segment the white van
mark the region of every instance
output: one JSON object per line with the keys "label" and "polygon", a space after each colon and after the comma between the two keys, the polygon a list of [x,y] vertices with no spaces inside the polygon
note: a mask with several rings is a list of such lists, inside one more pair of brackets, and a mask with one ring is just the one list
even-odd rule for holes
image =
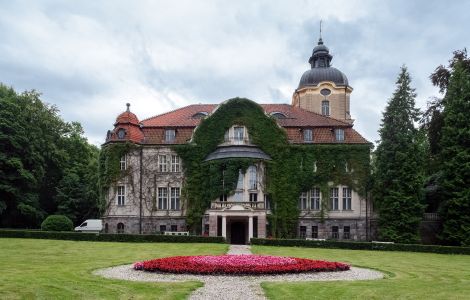
{"label": "white van", "polygon": [[89,220],[85,220],[80,226],[76,227],[75,226],[75,231],[80,232],[84,232],[97,233],[101,232],[102,228],[103,228],[101,219],[87,219]]}

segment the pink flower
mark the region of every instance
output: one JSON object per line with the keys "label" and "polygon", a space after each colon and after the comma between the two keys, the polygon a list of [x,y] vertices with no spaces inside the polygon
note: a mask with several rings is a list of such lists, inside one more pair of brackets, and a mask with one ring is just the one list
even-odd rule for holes
{"label": "pink flower", "polygon": [[217,256],[179,256],[156,259],[142,262],[138,262],[134,264],[134,269],[138,270],[168,272],[173,273],[206,274],[276,274],[306,272],[339,271],[349,270],[350,266],[342,263],[289,257],[284,257],[260,255],[221,255]]}

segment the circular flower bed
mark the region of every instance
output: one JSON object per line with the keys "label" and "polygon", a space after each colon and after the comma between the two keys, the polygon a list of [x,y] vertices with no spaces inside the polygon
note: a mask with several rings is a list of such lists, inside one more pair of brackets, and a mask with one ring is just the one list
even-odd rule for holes
{"label": "circular flower bed", "polygon": [[171,273],[210,274],[276,274],[289,273],[312,272],[339,271],[349,270],[350,266],[343,263],[299,258],[257,255],[222,255],[218,256],[179,256],[156,259],[142,262],[138,262],[134,264],[134,269],[138,270],[166,272]]}

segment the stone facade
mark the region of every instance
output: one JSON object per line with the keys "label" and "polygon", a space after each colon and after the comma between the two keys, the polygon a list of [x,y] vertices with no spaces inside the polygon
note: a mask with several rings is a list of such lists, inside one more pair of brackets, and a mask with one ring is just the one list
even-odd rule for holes
{"label": "stone facade", "polygon": [[[201,120],[218,109],[216,104],[203,104],[191,105],[141,121],[131,112],[128,103],[127,110],[118,116],[113,130],[108,131],[106,143],[132,142],[136,145],[120,162],[124,176],[109,189],[106,199],[107,204],[103,218],[105,232],[154,234],[169,231],[187,231],[186,221],[187,205],[182,195],[185,179],[183,162],[172,149],[171,145],[188,143]],[[295,144],[310,144],[311,148],[318,144],[370,144],[353,129],[353,121],[350,115],[350,95],[352,91],[345,75],[335,68],[330,68],[331,56],[328,49],[320,40],[309,61],[313,68],[305,73],[292,97],[292,104],[260,104],[267,116],[273,117],[279,126],[285,130],[289,142]],[[271,213],[265,194],[264,161],[270,159],[268,154],[251,144],[247,128],[234,124],[226,133],[226,139],[219,147],[212,155],[212,159],[220,159],[230,151],[239,151],[236,157],[243,153],[252,159],[255,154],[260,162],[250,167],[244,175],[240,171],[238,183],[233,195],[228,195],[218,199],[213,199],[201,221],[201,233],[211,236],[225,236],[229,242],[247,243],[251,237],[267,237],[269,225],[267,216]],[[304,238],[359,240],[373,239],[376,231],[375,218],[369,201],[346,186],[330,186],[337,198],[317,194],[318,201],[313,204],[312,190],[299,194],[299,210],[298,236]],[[328,101],[328,111],[323,110],[324,101]],[[320,216],[320,211],[326,212]],[[255,175],[251,172],[254,167]]]}

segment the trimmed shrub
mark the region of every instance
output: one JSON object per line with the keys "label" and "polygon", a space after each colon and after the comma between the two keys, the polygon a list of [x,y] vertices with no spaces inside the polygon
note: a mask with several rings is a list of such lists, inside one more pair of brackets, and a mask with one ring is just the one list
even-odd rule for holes
{"label": "trimmed shrub", "polygon": [[63,215],[50,215],[43,221],[41,225],[41,229],[44,231],[71,231],[73,228],[73,222],[67,217]]}
{"label": "trimmed shrub", "polygon": [[353,242],[331,241],[318,241],[299,239],[271,239],[251,238],[251,244],[270,246],[289,246],[300,247],[323,248],[350,249],[353,250],[370,250],[393,251],[424,252],[430,253],[451,254],[461,254],[470,255],[470,247],[445,246],[435,245],[407,244],[389,244],[366,242]]}
{"label": "trimmed shrub", "polygon": [[26,238],[45,239],[62,240],[85,241],[123,242],[136,242],[140,243],[145,242],[155,242],[178,243],[225,243],[225,239],[221,237],[193,236],[154,235],[122,234],[99,234],[91,233],[69,232],[38,231],[26,230],[4,230],[0,230],[0,237],[11,238]]}

